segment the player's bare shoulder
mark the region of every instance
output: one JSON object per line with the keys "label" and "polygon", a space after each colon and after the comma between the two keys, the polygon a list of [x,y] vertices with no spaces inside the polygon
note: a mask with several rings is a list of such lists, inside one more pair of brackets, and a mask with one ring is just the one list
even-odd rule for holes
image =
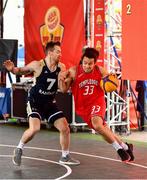
{"label": "player's bare shoulder", "polygon": [[65,71],[66,69],[66,67],[64,63],[59,62],[58,65],[59,68],[60,66],[61,71]]}

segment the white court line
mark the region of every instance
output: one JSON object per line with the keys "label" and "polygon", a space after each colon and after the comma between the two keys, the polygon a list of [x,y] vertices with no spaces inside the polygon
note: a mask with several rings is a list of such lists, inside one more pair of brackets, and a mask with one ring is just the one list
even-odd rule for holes
{"label": "white court line", "polygon": [[[71,153],[84,156],[96,158],[103,159],[107,160],[112,161],[123,163],[121,160],[114,159],[101,156],[94,155],[83,153],[71,151],[69,152]],[[27,146],[24,148],[29,149],[33,149],[37,150],[48,151],[61,152],[61,150],[51,149],[44,148],[32,147]],[[139,164],[131,162],[127,162],[126,164],[127,164],[139,167],[146,169],[147,169],[147,166],[146,166]],[[0,146],[13,147],[17,147],[13,145],[8,145],[0,144]]]}
{"label": "white court line", "polygon": [[[30,157],[26,156],[22,156],[22,158],[34,160],[47,162],[57,164],[66,168],[67,172],[63,175],[55,179],[55,180],[59,180],[64,178],[70,175],[72,172],[71,168],[69,166],[62,164],[59,163],[55,161],[43,159],[41,158]],[[12,158],[12,155],[0,155],[0,157],[8,157]]]}

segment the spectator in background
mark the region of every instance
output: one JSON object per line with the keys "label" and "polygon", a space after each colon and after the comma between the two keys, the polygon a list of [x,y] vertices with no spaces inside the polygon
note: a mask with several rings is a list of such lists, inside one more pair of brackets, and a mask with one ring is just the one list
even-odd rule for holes
{"label": "spectator in background", "polygon": [[137,104],[137,116],[139,120],[138,121],[139,130],[142,131],[144,130],[144,97],[145,99],[144,95],[144,91],[145,89],[144,85],[144,81],[139,80],[136,82],[136,86],[135,89],[138,93]]}

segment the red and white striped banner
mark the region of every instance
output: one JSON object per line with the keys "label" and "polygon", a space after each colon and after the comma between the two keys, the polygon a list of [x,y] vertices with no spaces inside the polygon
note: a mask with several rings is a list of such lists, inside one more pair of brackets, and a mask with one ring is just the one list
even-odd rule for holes
{"label": "red and white striped banner", "polygon": [[100,53],[100,55],[98,61],[97,60],[98,65],[99,65],[103,66],[104,64],[104,24],[105,22],[104,18],[105,20],[104,4],[104,0],[94,0],[94,46]]}

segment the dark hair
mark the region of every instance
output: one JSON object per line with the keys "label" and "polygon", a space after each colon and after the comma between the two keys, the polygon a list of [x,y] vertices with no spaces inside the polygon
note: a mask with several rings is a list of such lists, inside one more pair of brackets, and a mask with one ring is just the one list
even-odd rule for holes
{"label": "dark hair", "polygon": [[81,58],[81,62],[79,63],[82,63],[82,61],[85,56],[89,58],[94,58],[94,62],[96,62],[98,57],[99,57],[99,51],[98,51],[94,48],[87,47],[84,51],[84,52]]}
{"label": "dark hair", "polygon": [[53,51],[55,46],[61,46],[61,43],[59,41],[53,42],[55,41],[52,41],[48,42],[45,48],[45,52],[47,55],[48,51]]}

